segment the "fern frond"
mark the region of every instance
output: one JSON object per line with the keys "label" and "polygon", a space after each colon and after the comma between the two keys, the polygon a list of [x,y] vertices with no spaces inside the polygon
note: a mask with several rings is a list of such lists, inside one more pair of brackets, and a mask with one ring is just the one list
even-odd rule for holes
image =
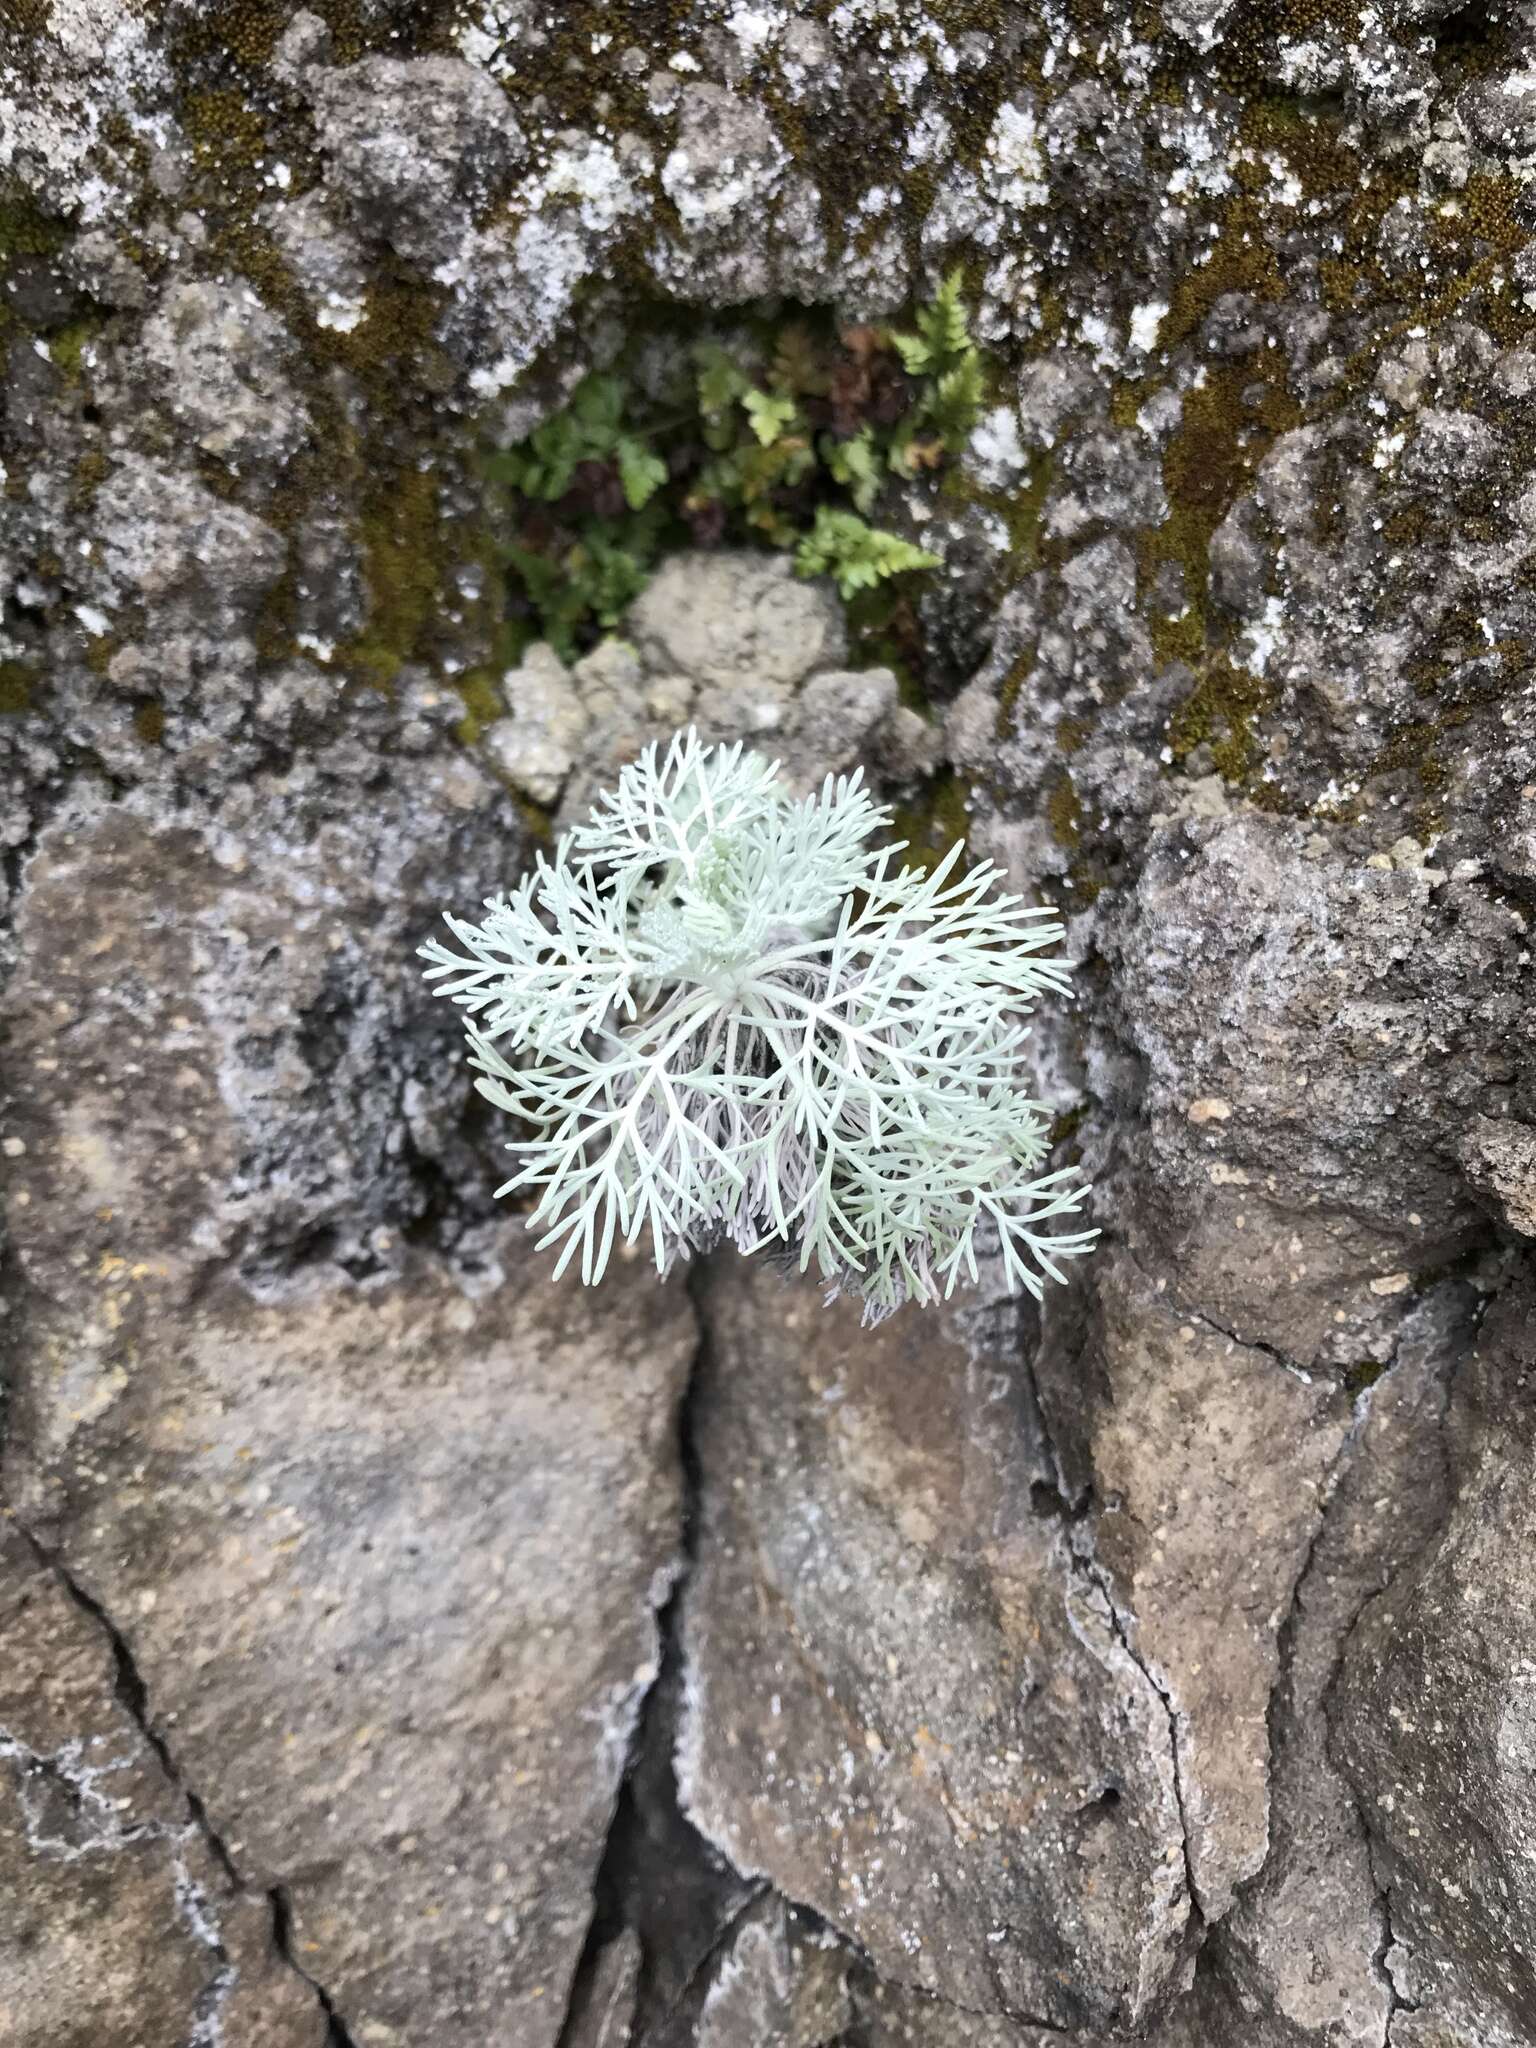
{"label": "fern frond", "polygon": [[796,570],[802,576],[833,575],[844,600],[897,574],[938,565],[939,558],[890,533],[872,528],[856,514],[835,507],[819,506],[811,533],[802,539],[796,551]]}

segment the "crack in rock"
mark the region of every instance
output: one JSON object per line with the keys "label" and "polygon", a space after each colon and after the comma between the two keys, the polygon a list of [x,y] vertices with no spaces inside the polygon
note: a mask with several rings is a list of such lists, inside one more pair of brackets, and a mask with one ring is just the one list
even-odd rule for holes
{"label": "crack in rock", "polygon": [[[73,1742],[49,1757],[39,1757],[0,1731],[0,1756],[21,1762],[23,1786],[27,1775],[48,1774],[63,1781],[82,1816],[89,1814],[100,1831],[72,1849],[28,1829],[28,1843],[43,1853],[80,1856],[145,1840],[163,1840],[170,1852],[175,1902],[185,1926],[214,1956],[220,1969],[200,1996],[187,2048],[216,2048],[221,2039],[220,2017],[237,1984],[240,1969],[226,1949],[216,1901],[193,1875],[186,1859],[189,1845],[200,1842],[235,1893],[258,1896],[243,1882],[228,1848],[198,1796],[187,1783],[148,1709],[148,1691],[125,1637],[102,1605],[30,1529],[13,1520],[13,1525],[37,1561],[70,1600],[101,1631],[112,1654],[117,1702],[185,1806],[189,1819],[181,1828],[150,1820],[124,1827],[95,1782],[111,1771],[126,1767],[128,1759],[116,1759],[103,1766],[85,1767]],[[295,1958],[286,1904],[275,1890],[266,1895],[273,1952],[314,1994],[327,2020],[327,2048],[356,2048],[326,1991]],[[23,1815],[29,1804],[22,1792]]]}
{"label": "crack in rock", "polygon": [[[673,1755],[677,1704],[683,1680],[682,1606],[695,1562],[702,1481],[693,1419],[707,1357],[708,1327],[697,1295],[702,1273],[696,1264],[686,1278],[698,1330],[694,1354],[678,1404],[675,1433],[682,1486],[677,1551],[665,1600],[656,1611],[657,1649],[653,1676],[638,1701],[615,1802],[593,1882],[593,1911],[585,1943],[570,1984],[556,2048],[578,2048],[601,1959],[614,1941],[627,1932],[637,1936],[641,1948],[635,2010],[664,2027],[690,1997],[744,1915],[769,1888],[737,1871],[693,1826],[680,1805]],[[666,1911],[657,1912],[658,1890],[666,1894]]]}
{"label": "crack in rock", "polygon": [[1179,1719],[1169,1686],[1160,1681],[1131,1640],[1129,1624],[1113,1594],[1111,1578],[1103,1565],[1093,1556],[1084,1539],[1074,1529],[1071,1550],[1072,1562],[1082,1571],[1087,1585],[1100,1596],[1113,1636],[1162,1705],[1168,1723],[1171,1778],[1180,1824],[1181,1848],[1191,1923],[1185,1940],[1193,1948],[1203,1939],[1205,1919],[1195,1881],[1179,1739]]}

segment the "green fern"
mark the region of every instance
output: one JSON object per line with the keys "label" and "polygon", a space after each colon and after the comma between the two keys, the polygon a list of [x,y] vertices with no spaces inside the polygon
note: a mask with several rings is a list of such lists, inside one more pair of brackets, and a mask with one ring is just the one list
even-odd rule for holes
{"label": "green fern", "polygon": [[623,435],[616,442],[615,455],[626,500],[632,511],[641,510],[668,479],[667,464],[633,436]]}
{"label": "green fern", "polygon": [[783,438],[796,419],[798,407],[793,396],[771,394],[757,389],[750,389],[743,396],[742,403],[756,438],[762,446],[767,447]]}
{"label": "green fern", "polygon": [[736,431],[730,415],[737,403],[751,387],[749,380],[734,357],[717,343],[701,343],[694,351],[698,405],[702,419],[704,440],[712,449],[722,449],[730,445]]}
{"label": "green fern", "polygon": [[942,372],[929,388],[923,403],[923,415],[947,445],[964,444],[974,428],[985,397],[982,365],[978,355],[972,350],[951,368]]}
{"label": "green fern", "polygon": [[834,480],[848,489],[856,510],[865,517],[871,511],[883,480],[873,434],[867,428],[851,440],[839,441],[829,435],[822,438],[822,458]]}
{"label": "green fern", "polygon": [[964,357],[974,354],[974,343],[969,332],[968,317],[962,296],[963,274],[957,267],[940,287],[933,301],[916,311],[917,334],[891,333],[889,339],[910,375],[936,375],[957,365]]}
{"label": "green fern", "polygon": [[893,478],[920,485],[959,454],[985,401],[985,365],[970,333],[958,268],[914,314],[912,332],[838,325],[812,312],[770,325],[746,315],[729,333],[696,340],[673,369],[635,380],[626,361],[581,379],[567,403],[516,446],[486,454],[484,476],[502,491],[509,542],[503,552],[516,600],[508,630],[515,636],[542,632],[569,658],[614,622],[665,553],[679,547],[746,543],[794,551],[801,574],[833,574],[843,595],[866,594],[893,577],[935,565],[935,556],[869,524]]}
{"label": "green fern", "polygon": [[832,574],[844,599],[901,573],[938,566],[939,558],[890,533],[872,528],[855,514],[829,506],[819,506],[812,532],[801,540],[796,552],[796,572],[805,577]]}

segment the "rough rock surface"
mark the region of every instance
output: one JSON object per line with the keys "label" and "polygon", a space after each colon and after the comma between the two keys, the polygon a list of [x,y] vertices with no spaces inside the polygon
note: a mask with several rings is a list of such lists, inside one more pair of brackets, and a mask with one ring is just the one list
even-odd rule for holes
{"label": "rough rock surface", "polygon": [[0,1686],[0,1892],[8,1905],[0,1937],[0,1979],[5,2038],[20,2048],[87,2048],[121,2030],[124,2039],[248,2043],[253,2048],[320,2048],[328,2033],[326,2012],[287,1940],[277,1898],[238,1883],[220,1845],[143,1724],[140,1702],[126,1683],[122,1648],[78,1588],[10,1525],[0,1525],[6,1655]]}
{"label": "rough rock surface", "polygon": [[1011,1310],[894,1320],[861,1337],[853,1309],[822,1310],[817,1289],[727,1266],[710,1294],[711,1367],[696,1398],[695,1445],[704,1478],[696,1564],[683,1602],[687,1695],[677,1758],[683,1810],[736,1867],[815,1909],[871,1958],[882,1979],[929,1992],[959,2010],[1077,2027],[1139,2021],[1178,1971],[1190,1909],[1172,1734],[1165,1700],[1124,1639],[1103,1588],[1058,1515],[1031,1504],[1045,1470]]}
{"label": "rough rock surface", "polygon": [[536,642],[501,682],[508,713],[488,726],[485,745],[514,787],[540,804],[557,806],[561,824],[582,819],[594,797],[638,750],[692,723],[708,740],[747,740],[781,764],[787,782],[802,790],[819,784],[826,774],[901,758],[906,782],[937,765],[935,725],[914,713],[901,724],[897,677],[887,668],[846,669],[848,630],[831,584],[795,577],[789,558],[722,551],[680,553],[664,563],[625,618],[623,638],[608,639],[567,667],[548,645]]}
{"label": "rough rock surface", "polygon": [[[1533,2040],[1530,1263],[1536,1224],[1536,275],[1532,13],[1512,0],[791,4],[156,6],[25,0],[0,19],[0,950],[5,1035],[0,1740],[0,2036],[94,2048],[472,2048],[1097,2048],[1130,2025],[1164,2048],[1516,2048]],[[626,1267],[597,1299],[560,1289],[492,1199],[498,1143],[410,954],[440,911],[488,896],[639,747],[685,721],[780,752],[798,783],[864,764],[921,846],[957,830],[1068,914],[1080,1001],[1039,1021],[1038,1089],[1094,1180],[1104,1246],[1036,1316],[981,1300],[875,1331],[728,1260],[688,1299]],[[768,297],[879,319],[959,268],[992,361],[967,463],[881,505],[944,564],[914,585],[899,650],[869,649],[832,594],[765,553],[675,557],[610,639],[566,669],[547,648],[503,661],[498,529],[476,458],[523,436],[633,329],[665,338]]]}

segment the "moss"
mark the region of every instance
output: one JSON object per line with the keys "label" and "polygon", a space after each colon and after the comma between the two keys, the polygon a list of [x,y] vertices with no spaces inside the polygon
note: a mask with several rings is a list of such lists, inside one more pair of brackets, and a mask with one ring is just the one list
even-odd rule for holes
{"label": "moss", "polygon": [[1284,281],[1277,258],[1268,240],[1268,224],[1263,208],[1255,196],[1240,192],[1224,203],[1218,235],[1206,264],[1187,270],[1175,285],[1160,334],[1161,345],[1169,349],[1194,336],[1219,299],[1230,293],[1245,293],[1262,302],[1275,302],[1283,296]]}
{"label": "moss", "polygon": [[1347,1368],[1344,1377],[1344,1386],[1351,1398],[1355,1398],[1378,1381],[1388,1369],[1388,1361],[1368,1359],[1359,1361]]}
{"label": "moss", "polygon": [[1153,607],[1147,619],[1155,653],[1161,661],[1181,660],[1193,666],[1203,658],[1209,643],[1206,601],[1211,537],[1237,497],[1249,485],[1265,452],[1280,434],[1300,423],[1304,413],[1286,387],[1278,352],[1265,350],[1257,360],[1209,367],[1204,383],[1184,393],[1181,421],[1163,453],[1163,483],[1169,509],[1163,524],[1146,532],[1140,543],[1139,572],[1144,599],[1163,565],[1172,562],[1180,568],[1184,601],[1175,613]]}
{"label": "moss", "polygon": [[[1364,173],[1360,157],[1344,141],[1324,111],[1295,96],[1270,92],[1247,99],[1240,116],[1239,132],[1242,142],[1257,154],[1279,156],[1300,185],[1304,199],[1317,202],[1357,188]],[[1269,181],[1268,167],[1257,163],[1250,167],[1262,176],[1266,188]]]}
{"label": "moss", "polygon": [[548,847],[554,844],[555,834],[553,817],[549,810],[520,792],[512,792],[514,803],[525,830],[537,844]]}
{"label": "moss", "polygon": [[1087,742],[1092,729],[1088,720],[1072,717],[1063,717],[1058,722],[1056,729],[1056,742],[1062,753],[1069,757],[1082,749]]}
{"label": "moss", "polygon": [[35,691],[39,678],[36,670],[18,660],[2,660],[0,664],[0,715],[19,715],[34,709]]}
{"label": "moss", "polygon": [[[363,631],[336,651],[335,664],[345,675],[367,686],[388,689],[407,661],[432,662],[443,639],[470,631],[487,646],[496,639],[494,613],[498,595],[491,535],[475,518],[444,512],[444,474],[437,469],[381,467],[369,483],[359,521],[363,579],[369,602]],[[468,670],[455,684],[467,707],[459,735],[470,742],[502,707],[487,694],[495,686],[488,666]],[[457,572],[471,563],[478,565],[483,596],[467,603],[458,589]],[[468,612],[478,612],[477,630],[466,621]]]}
{"label": "moss", "polygon": [[165,715],[162,707],[153,701],[140,704],[134,712],[133,723],[136,734],[146,745],[160,745],[163,741],[165,726]]}
{"label": "moss", "polygon": [[975,505],[995,514],[1003,522],[1008,534],[1008,580],[1012,582],[1038,565],[1042,555],[1044,509],[1054,470],[1049,457],[1042,454],[1032,459],[1028,480],[1011,490],[984,486],[959,463],[946,471],[941,482],[941,496],[952,501]]}
{"label": "moss", "polygon": [[75,465],[71,497],[72,509],[83,512],[91,505],[111,466],[105,450],[99,446],[91,446],[81,454]]}
{"label": "moss", "polygon": [[84,350],[99,331],[102,323],[100,316],[87,316],[76,320],[64,327],[50,332],[48,343],[51,357],[68,383],[78,384],[84,377]]}
{"label": "moss", "polygon": [[890,830],[893,839],[905,842],[905,863],[930,871],[955,845],[965,846],[970,817],[971,783],[951,769],[926,779],[920,788],[905,804],[895,807]]}
{"label": "moss", "polygon": [[433,335],[448,298],[445,290],[427,283],[395,261],[370,287],[362,317],[350,331],[317,328],[305,318],[311,350],[320,362],[332,362],[348,371],[357,381],[377,413],[398,412],[402,387],[417,386],[437,366],[428,359],[440,356]]}
{"label": "moss", "polygon": [[67,224],[44,210],[30,191],[18,178],[0,179],[0,266],[20,258],[46,258],[58,252],[68,238],[69,230]]}
{"label": "moss", "polygon": [[475,744],[487,727],[506,714],[506,706],[499,688],[495,671],[490,666],[482,665],[470,669],[454,679],[454,685],[465,706],[465,714],[457,728],[457,735],[466,744]]}
{"label": "moss", "polygon": [[1063,768],[1053,779],[1046,798],[1045,815],[1053,838],[1058,845],[1073,852],[1081,845],[1083,821],[1079,797],[1070,773]]}
{"label": "moss", "polygon": [[268,65],[292,11],[282,0],[221,0],[217,6],[192,11],[191,18],[179,22],[173,48],[176,73],[183,78],[200,74],[203,70],[227,72],[230,58],[239,66],[255,69]]}
{"label": "moss", "polygon": [[909,597],[888,582],[855,594],[845,605],[851,664],[860,667],[887,666],[897,677],[899,703],[926,716],[933,710],[924,679],[926,648],[921,620]]}
{"label": "moss", "polygon": [[115,636],[104,634],[91,636],[86,643],[86,664],[93,674],[103,678],[107,675],[112,658],[119,648],[119,642]]}
{"label": "moss", "polygon": [[1243,784],[1258,766],[1259,750],[1253,727],[1258,717],[1273,705],[1273,692],[1264,679],[1233,663],[1223,652],[1210,655],[1192,691],[1175,713],[1169,725],[1168,743],[1176,761],[1182,762],[1200,744],[1209,744],[1216,769],[1228,783]]}
{"label": "moss", "polygon": [[239,89],[222,86],[191,91],[183,101],[183,124],[193,144],[194,157],[202,174],[223,185],[233,180],[243,186],[267,148],[267,121],[261,112],[247,104]]}
{"label": "moss", "polygon": [[1014,729],[1015,715],[1024,684],[1034,667],[1037,655],[1036,643],[1032,642],[1014,658],[1002,679],[999,689],[999,700],[995,729],[998,739],[1006,738]]}

